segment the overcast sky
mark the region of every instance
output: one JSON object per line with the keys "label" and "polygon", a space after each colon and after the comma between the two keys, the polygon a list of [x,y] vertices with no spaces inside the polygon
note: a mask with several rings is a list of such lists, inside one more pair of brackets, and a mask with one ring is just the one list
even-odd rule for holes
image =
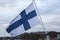
{"label": "overcast sky", "polygon": [[[60,32],[60,0],[35,0],[35,2],[39,12],[39,16],[40,15],[45,26],[46,31],[52,31],[50,30]],[[31,0],[0,0],[0,36],[9,36],[11,35],[6,32],[6,27],[7,29],[8,25],[11,21],[12,20],[24,9],[33,1]],[[36,31],[43,31],[44,30],[42,26],[38,26],[33,28],[27,31],[31,32],[30,31],[30,30],[35,32]]]}

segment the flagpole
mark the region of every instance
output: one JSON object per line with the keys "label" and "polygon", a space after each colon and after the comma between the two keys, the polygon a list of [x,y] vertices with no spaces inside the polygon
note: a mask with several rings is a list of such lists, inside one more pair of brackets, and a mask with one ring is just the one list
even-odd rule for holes
{"label": "flagpole", "polygon": [[45,26],[40,15],[37,7],[35,1],[33,0],[33,3],[35,7],[37,12],[38,12],[37,15],[38,13],[39,20],[41,20],[41,23],[43,24],[41,24],[43,27],[46,34],[47,34],[47,32],[45,28]]}

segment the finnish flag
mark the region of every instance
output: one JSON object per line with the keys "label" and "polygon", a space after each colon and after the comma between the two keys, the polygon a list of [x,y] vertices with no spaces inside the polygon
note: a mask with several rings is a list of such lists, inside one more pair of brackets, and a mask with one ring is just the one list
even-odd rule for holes
{"label": "finnish flag", "polygon": [[14,19],[12,21],[9,25],[9,26],[6,30],[7,32],[14,36],[15,36],[19,35],[32,28],[40,24],[40,22],[38,18],[38,16],[34,7],[33,3],[32,3],[25,9]]}

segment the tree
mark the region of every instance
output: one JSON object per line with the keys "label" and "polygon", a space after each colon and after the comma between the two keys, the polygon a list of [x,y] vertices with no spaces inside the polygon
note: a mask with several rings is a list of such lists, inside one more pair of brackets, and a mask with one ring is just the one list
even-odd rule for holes
{"label": "tree", "polygon": [[26,39],[35,40],[43,39],[47,37],[46,36],[45,32],[32,32],[30,33],[25,33],[20,35],[21,40],[22,39]]}

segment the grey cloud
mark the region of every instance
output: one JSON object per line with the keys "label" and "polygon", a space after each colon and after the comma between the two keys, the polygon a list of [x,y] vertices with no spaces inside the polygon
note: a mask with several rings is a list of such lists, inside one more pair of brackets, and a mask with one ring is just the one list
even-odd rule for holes
{"label": "grey cloud", "polygon": [[[53,20],[51,19],[51,21],[44,24],[46,25],[46,30],[53,30],[53,31],[57,31],[57,32],[59,31],[60,32],[60,16],[53,19]],[[47,28],[48,28],[48,29]],[[50,28],[50,29],[49,29]]]}
{"label": "grey cloud", "polygon": [[14,6],[16,4],[16,0],[0,0],[0,6],[4,7],[7,6]]}
{"label": "grey cloud", "polygon": [[50,14],[57,9],[60,8],[60,1],[58,0],[46,0],[41,2],[40,0],[41,4],[42,5],[38,4],[36,5],[39,6],[38,8],[41,14]]}
{"label": "grey cloud", "polygon": [[51,21],[51,24],[56,26],[60,26],[60,17],[58,17],[54,19]]}
{"label": "grey cloud", "polygon": [[56,16],[58,17],[54,17],[54,18],[50,20],[51,21],[46,23],[48,24],[58,26],[60,26],[60,16]]}

